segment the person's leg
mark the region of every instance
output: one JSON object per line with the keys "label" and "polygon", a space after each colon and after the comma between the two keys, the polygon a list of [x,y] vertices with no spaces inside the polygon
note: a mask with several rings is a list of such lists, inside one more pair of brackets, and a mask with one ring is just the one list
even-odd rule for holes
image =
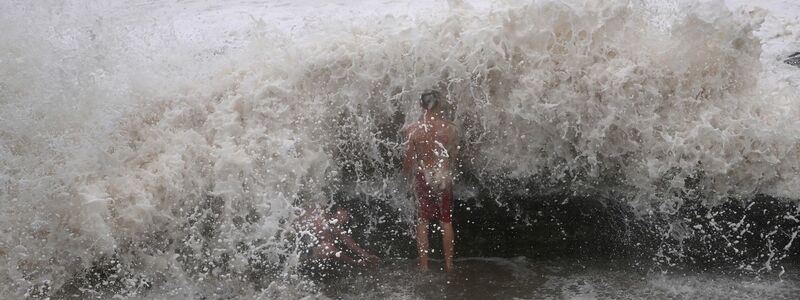
{"label": "person's leg", "polygon": [[421,172],[417,172],[415,180],[415,195],[419,204],[417,218],[417,228],[416,228],[418,248],[419,264],[420,270],[424,271],[428,271],[428,255],[429,251],[428,230],[429,221],[433,215],[433,204],[431,200],[432,192],[422,173]]}
{"label": "person's leg", "polygon": [[441,222],[443,238],[443,249],[445,261],[445,268],[447,272],[452,272],[454,268],[453,262],[454,254],[454,233],[453,228],[451,222]]}
{"label": "person's leg", "polygon": [[454,258],[454,242],[455,236],[452,224],[452,210],[453,196],[451,188],[447,188],[439,195],[441,201],[440,214],[443,238],[443,249],[445,261],[445,268],[447,272],[452,272],[454,268],[453,260]]}
{"label": "person's leg", "polygon": [[428,237],[428,219],[418,218],[417,229],[416,227],[417,235],[418,248],[419,260],[419,264],[420,270],[424,271],[428,271],[428,254],[429,250]]}

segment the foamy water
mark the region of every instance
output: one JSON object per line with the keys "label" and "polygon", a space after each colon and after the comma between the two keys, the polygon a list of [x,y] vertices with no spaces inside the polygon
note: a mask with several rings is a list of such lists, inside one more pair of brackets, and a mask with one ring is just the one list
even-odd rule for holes
{"label": "foamy water", "polygon": [[[74,282],[100,261],[122,270],[121,294],[136,296],[157,282],[160,288],[178,287],[204,295],[223,285],[235,295],[315,295],[317,290],[293,276],[298,252],[289,226],[303,203],[327,203],[340,195],[369,199],[398,210],[400,222],[411,223],[414,203],[407,198],[399,171],[399,128],[414,121],[421,113],[415,101],[421,91],[433,87],[446,91],[452,115],[462,134],[463,172],[484,179],[487,187],[502,179],[532,182],[538,190],[500,186],[511,194],[536,196],[562,192],[601,196],[629,205],[638,216],[675,215],[690,195],[709,207],[762,194],[793,204],[796,211],[772,217],[787,222],[800,218],[796,199],[800,188],[798,70],[780,61],[800,47],[797,6],[776,0],[768,10],[729,10],[724,3],[619,3],[612,1],[511,3],[409,2],[402,3],[238,2],[221,6],[201,1],[177,4],[146,2],[43,2],[9,1],[0,3],[0,63],[0,201],[3,205],[0,241],[1,293],[12,298],[45,290],[55,291]],[[770,245],[749,269],[769,271],[792,249],[796,230],[776,233],[793,237],[787,244]],[[700,234],[689,221],[671,220],[669,238]],[[271,272],[261,287],[246,278],[256,265],[269,265]],[[470,199],[478,187],[461,185],[458,198]],[[669,246],[659,255],[680,257],[681,247]],[[720,233],[733,238],[744,233],[734,230]]]}

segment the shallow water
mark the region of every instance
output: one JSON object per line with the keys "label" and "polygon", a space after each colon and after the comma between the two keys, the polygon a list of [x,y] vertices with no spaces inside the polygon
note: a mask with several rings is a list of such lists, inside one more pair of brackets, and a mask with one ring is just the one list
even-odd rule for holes
{"label": "shallow water", "polygon": [[413,260],[392,260],[378,270],[368,271],[330,283],[323,289],[325,296],[338,299],[593,299],[794,299],[800,291],[800,276],[796,265],[786,266],[792,269],[780,276],[729,275],[736,272],[715,271],[699,272],[694,271],[672,272],[645,271],[632,265],[633,261],[617,260],[592,260],[584,261],[572,259],[542,260],[532,260],[524,257],[508,258],[474,258],[457,258],[457,270],[451,274],[443,273],[441,260],[434,260],[431,272],[421,273]]}

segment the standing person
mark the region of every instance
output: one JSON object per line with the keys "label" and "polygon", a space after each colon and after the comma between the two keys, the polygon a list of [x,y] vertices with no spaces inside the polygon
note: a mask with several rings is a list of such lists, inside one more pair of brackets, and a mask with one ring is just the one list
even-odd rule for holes
{"label": "standing person", "polygon": [[458,133],[456,127],[444,117],[444,106],[437,91],[427,91],[420,96],[420,105],[424,108],[424,113],[421,119],[405,129],[406,146],[403,163],[404,174],[413,181],[412,189],[419,204],[416,228],[420,270],[428,270],[428,226],[430,221],[438,219],[441,224],[443,235],[443,249],[445,261],[445,268],[450,273],[453,269],[454,241],[454,233],[451,220],[451,214],[453,202],[452,186],[453,182],[452,172],[458,152]]}

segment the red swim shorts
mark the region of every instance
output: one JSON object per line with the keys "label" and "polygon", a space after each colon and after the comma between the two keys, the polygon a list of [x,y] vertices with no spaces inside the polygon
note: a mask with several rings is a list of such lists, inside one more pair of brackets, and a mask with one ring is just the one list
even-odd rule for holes
{"label": "red swim shorts", "polygon": [[447,223],[451,223],[452,197],[453,199],[452,189],[449,187],[442,191],[436,191],[431,188],[422,172],[417,172],[415,179],[415,191],[416,197],[419,202],[418,218],[428,220],[432,220],[438,217],[441,222]]}

